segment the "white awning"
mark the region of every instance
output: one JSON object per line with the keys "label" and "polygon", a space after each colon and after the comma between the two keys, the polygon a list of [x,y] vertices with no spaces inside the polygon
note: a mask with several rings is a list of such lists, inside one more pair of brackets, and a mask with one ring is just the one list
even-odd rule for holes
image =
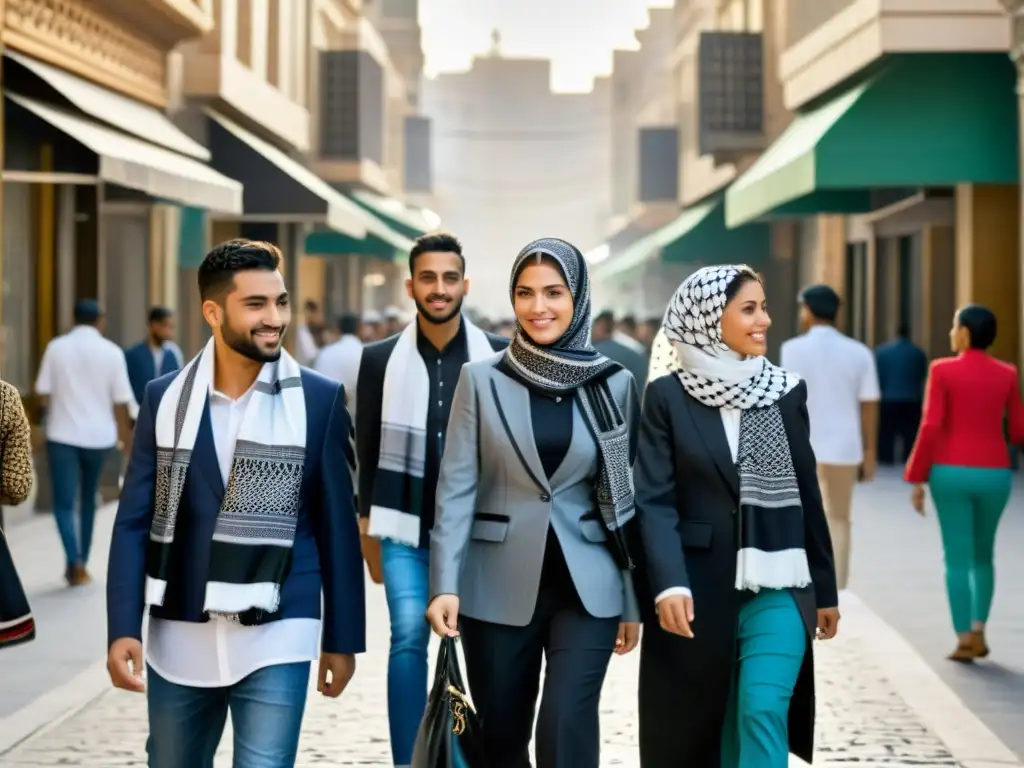
{"label": "white awning", "polygon": [[96,154],[98,158],[98,175],[102,180],[146,193],[153,196],[216,212],[235,215],[242,212],[242,184],[225,176],[199,161],[140,140],[85,118],[19,95],[7,93],[6,97]]}

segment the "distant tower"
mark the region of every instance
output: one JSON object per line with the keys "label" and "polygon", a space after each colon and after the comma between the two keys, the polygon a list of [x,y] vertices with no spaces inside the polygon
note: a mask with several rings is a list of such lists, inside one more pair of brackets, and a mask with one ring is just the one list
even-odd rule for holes
{"label": "distant tower", "polygon": [[498,29],[494,29],[491,34],[491,41],[492,43],[490,53],[492,57],[501,57],[501,34]]}

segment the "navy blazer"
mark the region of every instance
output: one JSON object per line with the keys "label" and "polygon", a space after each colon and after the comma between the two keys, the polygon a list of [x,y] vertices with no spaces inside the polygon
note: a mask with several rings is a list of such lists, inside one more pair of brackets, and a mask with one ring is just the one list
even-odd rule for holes
{"label": "navy blazer", "polygon": [[158,377],[174,372],[179,369],[178,358],[170,348],[164,348],[160,370],[155,369],[153,352],[147,341],[143,341],[125,350],[125,355],[130,383],[136,402],[141,404],[147,384]]}
{"label": "navy blazer", "polygon": [[[321,618],[321,592],[323,596],[322,651],[349,654],[365,652],[365,606],[364,573],[353,488],[347,457],[351,456],[350,421],[341,384],[302,367],[301,376],[307,415],[306,453],[302,495],[289,575],[283,583],[279,611],[259,617],[258,623],[295,618]],[[146,388],[136,425],[134,441],[113,530],[107,580],[108,643],[126,636],[141,640],[147,551],[154,510],[156,470],[155,420],[160,401],[175,376],[171,374],[154,380]],[[224,492],[207,403],[202,418],[183,492],[171,555],[172,578],[168,584],[163,606],[150,608],[152,617],[201,623],[210,619],[203,609],[213,533]]]}

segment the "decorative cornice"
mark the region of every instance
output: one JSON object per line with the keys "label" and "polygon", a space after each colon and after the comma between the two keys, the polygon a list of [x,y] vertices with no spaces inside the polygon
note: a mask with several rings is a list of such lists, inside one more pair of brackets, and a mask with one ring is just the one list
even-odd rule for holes
{"label": "decorative cornice", "polygon": [[3,44],[31,56],[50,63],[144,102],[163,107],[166,103],[166,50],[154,42],[141,38],[126,25],[97,13],[80,0],[6,0],[4,14]]}

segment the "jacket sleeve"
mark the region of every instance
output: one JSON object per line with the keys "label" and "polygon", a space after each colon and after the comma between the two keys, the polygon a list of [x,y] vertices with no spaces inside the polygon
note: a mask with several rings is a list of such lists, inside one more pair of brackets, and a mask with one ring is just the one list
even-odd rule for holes
{"label": "jacket sleeve", "polygon": [[933,457],[936,444],[942,431],[948,405],[946,390],[941,373],[941,366],[933,363],[927,381],[923,412],[918,434],[906,465],[904,477],[908,483],[922,483],[927,482],[933,462]]}
{"label": "jacket sleeve", "polygon": [[1011,365],[1012,376],[1006,403],[1006,409],[1010,442],[1018,446],[1024,443],[1024,405],[1021,400],[1019,377],[1016,367]]}
{"label": "jacket sleeve", "polygon": [[479,480],[477,391],[474,377],[470,371],[464,368],[455,389],[443,456],[441,460],[436,495],[435,523],[430,535],[430,598],[443,594],[459,595],[459,584],[464,554],[470,539],[475,512]]}
{"label": "jacket sleeve", "polygon": [[823,504],[817,473],[816,458],[810,442],[810,421],[806,402],[807,394],[806,383],[801,382],[793,394],[797,399],[797,417],[787,431],[803,509],[804,523],[805,549],[818,608],[830,608],[838,606],[838,593],[834,562],[833,548]]}
{"label": "jacket sleeve", "polygon": [[[635,459],[639,427],[640,407],[636,379],[630,374],[625,399],[625,410],[624,414],[629,433],[629,458],[631,465]],[[623,570],[622,575],[624,591],[624,609],[622,617],[622,622],[641,622],[641,608],[639,603],[637,586],[634,580],[634,573],[629,570]],[[631,556],[639,559],[640,553],[631,551]]]}
{"label": "jacket sleeve", "polygon": [[641,414],[634,477],[636,492],[636,511],[639,522],[651,591],[655,596],[675,587],[689,591],[690,583],[678,527],[679,517],[676,502],[676,473],[671,418],[663,387],[655,382],[647,388]]}
{"label": "jacket sleeve", "polygon": [[338,386],[324,440],[321,473],[323,489],[317,535],[317,542],[323,585],[324,613],[322,648],[325,653],[361,654],[366,648],[366,630],[364,570],[351,476],[350,419],[344,400],[344,388]]}
{"label": "jacket sleeve", "polygon": [[109,553],[107,584],[107,610],[108,644],[125,637],[141,640],[145,593],[146,560],[155,501],[156,465],[155,421],[160,399],[151,383],[146,387],[136,424],[131,454],[119,500]]}
{"label": "jacket sleeve", "polygon": [[31,491],[33,479],[31,449],[31,429],[18,390],[4,382],[0,382],[0,387],[3,387],[4,405],[3,422],[2,471],[0,500],[3,504],[12,505],[20,504],[27,499]]}
{"label": "jacket sleeve", "polygon": [[373,491],[378,467],[381,433],[381,404],[383,393],[383,373],[381,367],[370,353],[364,349],[361,357],[356,388],[356,396],[355,449],[358,469],[357,482],[358,514],[360,518],[368,518],[373,500]]}

